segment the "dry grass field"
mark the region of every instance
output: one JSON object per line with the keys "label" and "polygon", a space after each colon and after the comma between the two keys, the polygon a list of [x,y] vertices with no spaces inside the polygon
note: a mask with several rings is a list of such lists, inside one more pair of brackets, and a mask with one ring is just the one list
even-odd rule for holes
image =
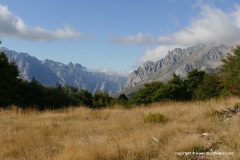
{"label": "dry grass field", "polygon": [[[148,106],[129,109],[124,109],[120,106],[116,106],[110,109],[94,110],[82,107],[56,111],[52,112],[48,111],[43,112],[29,111],[24,112],[13,107],[8,110],[0,110],[0,160],[10,159],[25,160],[111,160],[116,160],[120,159],[133,160],[148,160],[201,159],[240,160],[240,115],[234,115],[231,117],[227,117],[219,112],[226,107],[232,108],[235,104],[240,102],[240,98],[228,98],[215,100],[191,102],[184,103],[184,102],[159,103]],[[147,121],[146,117],[150,114],[160,113],[166,119],[163,121]],[[201,154],[205,152],[212,154],[206,156],[192,155],[195,154]]]}

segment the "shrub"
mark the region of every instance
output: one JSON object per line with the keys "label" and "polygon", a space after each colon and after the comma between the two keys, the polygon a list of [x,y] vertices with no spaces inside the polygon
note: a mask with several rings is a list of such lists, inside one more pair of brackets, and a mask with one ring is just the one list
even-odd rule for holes
{"label": "shrub", "polygon": [[222,91],[223,87],[221,83],[220,78],[217,74],[209,74],[205,73],[202,83],[199,85],[198,86],[193,92],[194,93],[193,98],[196,99],[201,100],[208,99],[219,96]]}
{"label": "shrub", "polygon": [[199,85],[203,83],[203,81],[205,73],[204,71],[199,71],[196,69],[191,70],[193,71],[188,72],[187,78],[184,82],[187,87],[186,93],[187,91],[186,97],[188,100],[192,100],[194,97],[194,92],[198,87]]}
{"label": "shrub", "polygon": [[159,88],[155,91],[152,97],[152,101],[155,102],[166,101],[170,101],[174,100],[176,101],[185,100],[186,90],[185,86],[182,80],[181,80],[179,75],[173,74],[173,78],[166,84],[165,84]]}
{"label": "shrub", "polygon": [[124,104],[122,105],[127,104],[128,100],[128,99],[125,94],[121,94],[118,98],[118,102],[119,100],[120,104]]}
{"label": "shrub", "polygon": [[235,95],[240,95],[240,46],[238,46],[231,51],[234,53],[228,53],[228,55],[222,59],[223,64],[219,69],[221,76],[222,81],[225,88],[226,89],[225,92]]}
{"label": "shrub", "polygon": [[163,115],[159,113],[150,113],[144,118],[144,122],[147,123],[165,123],[168,119]]}
{"label": "shrub", "polygon": [[235,111],[236,110],[239,110],[240,108],[240,103],[236,103],[234,106]]}
{"label": "shrub", "polygon": [[148,83],[144,84],[144,88],[138,89],[140,90],[136,92],[129,100],[129,104],[138,105],[145,105],[149,104],[153,102],[152,99],[153,96],[155,91],[165,85],[161,82],[155,81],[157,82]]}

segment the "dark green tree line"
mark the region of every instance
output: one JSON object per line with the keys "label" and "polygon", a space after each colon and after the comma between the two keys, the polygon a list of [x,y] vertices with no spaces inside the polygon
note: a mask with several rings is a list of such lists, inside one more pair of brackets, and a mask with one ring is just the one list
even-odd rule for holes
{"label": "dark green tree line", "polygon": [[55,87],[50,87],[44,86],[35,79],[33,78],[31,82],[25,80],[19,79],[19,72],[17,67],[14,62],[9,62],[7,56],[2,52],[0,55],[0,106],[5,108],[11,105],[16,105],[24,109],[30,108],[34,108],[39,110],[52,109],[59,109],[70,106],[85,106],[93,108],[102,108],[107,106],[111,104],[113,100],[108,94],[107,92],[97,92],[93,95],[88,91],[83,89],[79,91],[76,87],[74,87],[67,85],[63,86],[59,84]]}
{"label": "dark green tree line", "polygon": [[240,48],[238,45],[228,56],[222,59],[223,64],[219,69],[219,74],[208,73],[194,69],[188,73],[187,77],[184,81],[178,75],[174,74],[171,80],[166,83],[156,82],[148,83],[131,97],[128,99],[123,93],[116,100],[109,96],[107,92],[96,92],[95,94],[83,89],[79,91],[76,87],[68,86],[69,85],[63,86],[59,84],[55,87],[48,87],[44,86],[34,79],[30,82],[19,78],[19,72],[17,67],[14,62],[9,62],[7,56],[2,52],[0,55],[0,107],[6,107],[12,105],[16,105],[25,109],[28,108],[35,108],[39,110],[52,109],[58,109],[70,106],[86,106],[97,109],[112,105],[118,103],[124,105],[146,105],[154,102],[171,101],[186,101],[207,99],[219,96],[236,95],[240,95]]}
{"label": "dark green tree line", "polygon": [[17,93],[18,90],[16,89],[19,83],[19,82],[18,75],[19,77],[18,69],[14,62],[10,62],[9,64],[7,56],[2,52],[0,54],[0,106],[5,106],[10,105],[16,103]]}
{"label": "dark green tree line", "polygon": [[132,104],[138,104],[138,105],[142,104],[144,105],[155,102],[172,101],[186,101],[198,99],[207,99],[218,96],[220,94],[222,87],[221,88],[222,85],[219,78],[220,77],[215,74],[208,74],[203,71],[199,71],[195,69],[191,71],[187,74],[187,79],[183,80],[181,79],[179,75],[173,74],[173,75],[172,79],[165,84],[161,82],[156,82],[145,84],[145,87],[141,89],[129,99],[129,103]]}

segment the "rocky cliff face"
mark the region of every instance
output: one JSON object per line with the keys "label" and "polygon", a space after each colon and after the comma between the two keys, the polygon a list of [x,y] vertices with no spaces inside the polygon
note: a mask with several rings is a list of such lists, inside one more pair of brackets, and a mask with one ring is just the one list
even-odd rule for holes
{"label": "rocky cliff face", "polygon": [[54,86],[58,83],[64,85],[68,84],[69,85],[74,86],[80,89],[86,89],[92,92],[101,91],[107,91],[111,94],[115,93],[124,88],[128,77],[117,76],[113,75],[108,75],[104,73],[97,72],[93,72],[84,67],[80,64],[76,64],[70,63],[66,65],[62,63],[50,60],[41,61],[34,57],[26,53],[19,53],[2,47],[0,50],[1,51],[5,52],[9,59],[9,61],[14,61],[18,67],[20,73],[20,77],[27,80],[31,81],[33,77],[37,80],[44,85],[50,86]]}
{"label": "rocky cliff face", "polygon": [[225,45],[211,46],[213,45],[199,45],[191,47],[185,49],[177,48],[169,52],[166,57],[158,61],[154,62],[147,62],[143,64],[136,70],[131,73],[128,78],[127,82],[126,87],[131,87],[149,82],[158,80],[162,81],[166,81],[172,78],[172,74],[174,73],[178,75],[183,78],[187,76],[187,73],[193,69],[200,69],[208,71],[213,70],[221,64],[220,60],[222,56],[226,55],[226,53],[230,51],[230,47]]}

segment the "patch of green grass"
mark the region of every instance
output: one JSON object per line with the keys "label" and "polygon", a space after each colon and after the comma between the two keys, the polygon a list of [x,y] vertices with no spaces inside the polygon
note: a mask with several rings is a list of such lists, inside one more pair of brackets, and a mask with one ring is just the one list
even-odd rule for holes
{"label": "patch of green grass", "polygon": [[144,118],[144,122],[147,123],[164,123],[168,121],[168,118],[167,118],[163,115],[159,113],[150,113]]}
{"label": "patch of green grass", "polygon": [[234,106],[235,111],[236,110],[240,108],[240,103],[236,103]]}

